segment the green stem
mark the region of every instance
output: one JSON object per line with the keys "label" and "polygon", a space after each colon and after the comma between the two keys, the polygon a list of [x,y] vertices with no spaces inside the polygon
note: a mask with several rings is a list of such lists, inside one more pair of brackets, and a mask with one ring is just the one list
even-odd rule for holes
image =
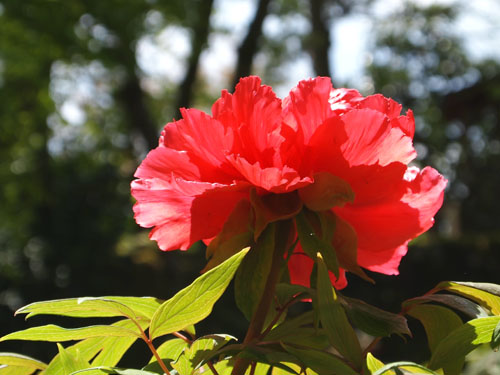
{"label": "green stem", "polygon": [[[259,338],[264,327],[265,320],[272,303],[275,292],[275,288],[281,276],[281,272],[284,261],[284,253],[288,245],[289,236],[293,223],[289,220],[276,222],[275,237],[275,246],[271,266],[262,296],[258,305],[252,316],[246,335],[243,342],[244,346]],[[232,373],[232,375],[244,375],[250,363],[249,359],[238,358],[235,363]]]}

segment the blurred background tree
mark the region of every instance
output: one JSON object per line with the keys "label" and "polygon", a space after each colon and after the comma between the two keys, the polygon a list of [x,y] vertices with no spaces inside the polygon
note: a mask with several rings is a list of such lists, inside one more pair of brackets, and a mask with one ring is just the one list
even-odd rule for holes
{"label": "blurred background tree", "polygon": [[[419,155],[416,164],[433,165],[450,180],[445,203],[433,231],[416,240],[401,265],[401,277],[374,275],[376,287],[352,277],[344,294],[358,296],[383,308],[398,312],[401,301],[425,292],[441,280],[470,280],[500,283],[500,201],[497,197],[500,187],[500,70],[498,53],[500,8],[495,1],[482,0],[473,10],[484,34],[471,39],[457,21],[472,12],[466,1],[453,2],[358,0],[109,0],[0,0],[0,195],[0,307],[1,335],[26,326],[20,319],[12,319],[12,311],[24,304],[38,300],[88,295],[152,295],[166,299],[196,276],[205,263],[202,244],[185,253],[161,253],[133,219],[129,186],[138,163],[157,142],[163,124],[179,116],[178,108],[194,106],[208,111],[223,87],[231,90],[242,75],[258,74],[283,97],[299,80],[315,75],[331,75],[335,86],[353,86],[366,95],[379,91],[414,110],[417,127],[415,145]],[[201,330],[242,334],[243,318],[228,296]],[[418,335],[414,345],[403,345],[400,338],[383,341],[377,349],[379,357],[386,360],[406,359],[423,360],[428,354]],[[54,348],[40,350],[38,344],[21,343],[14,349],[46,359]],[[481,40],[488,53],[478,54],[466,45],[469,40]],[[341,73],[340,62],[355,65],[350,76]],[[13,350],[12,343],[1,345],[0,349]]]}

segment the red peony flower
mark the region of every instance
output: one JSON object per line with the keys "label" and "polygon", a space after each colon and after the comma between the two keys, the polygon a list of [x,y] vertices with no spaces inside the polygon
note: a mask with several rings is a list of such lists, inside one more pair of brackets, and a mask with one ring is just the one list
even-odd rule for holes
{"label": "red peony flower", "polygon": [[[235,223],[242,222],[258,235],[267,223],[283,216],[259,218],[258,212],[249,222],[245,212],[256,208],[255,197],[266,199],[299,200],[300,208],[304,205],[312,212],[330,212],[335,224],[333,243],[341,268],[338,281],[332,274],[332,282],[339,288],[346,285],[345,270],[356,272],[360,266],[369,270],[386,274],[397,274],[400,260],[406,254],[408,241],[427,230],[433,225],[433,217],[441,206],[446,180],[434,169],[427,167],[422,170],[407,165],[417,156],[412,144],[414,121],[411,110],[401,116],[401,105],[381,95],[363,97],[354,89],[333,89],[329,78],[320,77],[300,82],[283,101],[278,99],[270,87],[262,85],[259,77],[248,77],[241,80],[232,95],[225,90],[212,107],[212,116],[195,109],[181,109],[183,119],[166,124],[157,148],[150,152],[137,170],[132,186],[132,194],[137,201],[134,208],[136,222],[143,227],[154,227],[150,234],[162,250],[187,249],[198,240],[210,241],[226,227],[237,224],[227,222],[230,215]],[[307,285],[313,262],[298,246],[288,263],[292,282]]]}

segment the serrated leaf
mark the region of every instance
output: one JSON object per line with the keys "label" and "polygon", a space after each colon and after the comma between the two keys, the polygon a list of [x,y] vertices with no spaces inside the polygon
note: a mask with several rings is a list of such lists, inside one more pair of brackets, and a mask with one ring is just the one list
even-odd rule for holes
{"label": "serrated leaf", "polygon": [[[428,368],[419,364],[413,362],[403,361],[400,362],[396,362],[388,364],[377,370],[371,375],[386,375],[390,374],[390,371],[398,369],[403,369],[411,373],[420,374],[441,375],[435,372]],[[412,372],[413,369],[419,372]]]}
{"label": "serrated leaf", "polygon": [[150,328],[150,337],[151,339],[183,329],[202,320],[209,315],[215,303],[220,297],[227,287],[238,267],[249,249],[247,248],[242,250],[218,266],[212,269],[196,279],[192,284],[179,292],[173,297],[161,305],[152,318]]}
{"label": "serrated leaf", "polygon": [[0,352],[0,365],[5,365],[23,367],[42,370],[47,368],[47,364],[33,358],[23,355],[15,353],[4,352]]}
{"label": "serrated leaf", "polygon": [[[162,301],[152,297],[133,297],[108,296],[104,297],[86,297],[65,299],[45,301],[33,303],[23,307],[16,311],[16,314],[28,314],[26,318],[41,314],[66,316],[75,317],[105,317],[126,316],[120,309],[124,306],[128,307],[128,312],[133,311],[135,315],[149,319],[152,317],[157,308],[161,305]],[[96,301],[108,301],[100,305]],[[114,307],[110,301],[115,301]],[[94,303],[89,302],[94,301]]]}
{"label": "serrated leaf", "polygon": [[326,332],[331,344],[349,361],[361,369],[362,365],[362,352],[359,341],[355,332],[348,320],[345,312],[338,299],[335,291],[331,284],[326,266],[321,256],[318,256],[318,260],[317,301],[317,307],[321,323]]}
{"label": "serrated leaf", "polygon": [[411,336],[411,333],[408,327],[406,319],[401,315],[388,312],[366,303],[360,300],[352,298],[342,297],[341,301],[350,320],[356,327],[369,334],[375,337],[380,337],[389,336],[392,334],[405,334]]}
{"label": "serrated leaf", "polygon": [[275,225],[271,224],[262,232],[255,246],[251,248],[243,261],[236,274],[234,286],[236,304],[245,317],[250,320],[256,307],[261,299],[271,267],[274,251]]}
{"label": "serrated leaf", "polygon": [[499,316],[492,317],[480,318],[469,321],[453,331],[444,339],[440,343],[435,350],[428,365],[429,368],[437,370],[446,367],[463,358],[470,352],[478,346],[482,344],[491,342],[493,333],[500,320]]}
{"label": "serrated leaf", "polygon": [[[480,283],[469,283],[447,282],[443,282],[438,284],[434,290],[448,290],[466,297],[473,300],[482,306],[488,309],[495,315],[500,315],[500,296],[498,296],[482,289],[479,289],[474,286],[469,285],[485,285]],[[492,289],[491,285],[496,285],[494,284],[486,284],[490,286],[490,290]]]}
{"label": "serrated leaf", "polygon": [[69,329],[64,328],[54,325],[45,325],[11,333],[1,338],[0,341],[12,340],[43,341],[56,342],[85,339],[93,337],[107,337],[111,336],[122,337],[140,337],[139,333],[133,331],[129,329],[113,326],[99,325],[79,328]]}
{"label": "serrated leaf", "polygon": [[481,317],[489,316],[487,312],[481,306],[474,302],[470,300],[460,296],[448,294],[430,294],[419,297],[413,298],[408,300],[403,303],[403,307],[408,310],[412,305],[421,303],[432,302],[437,302],[443,304],[463,313],[473,319]]}
{"label": "serrated leaf", "polygon": [[357,375],[360,374],[339,358],[330,353],[308,349],[309,350],[299,349],[282,343],[283,348],[288,352],[296,357],[307,367],[323,375]]}

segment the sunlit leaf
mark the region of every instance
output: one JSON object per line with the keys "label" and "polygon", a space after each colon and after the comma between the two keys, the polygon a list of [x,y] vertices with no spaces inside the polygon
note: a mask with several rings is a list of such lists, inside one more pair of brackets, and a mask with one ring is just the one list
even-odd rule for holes
{"label": "sunlit leaf", "polygon": [[38,369],[42,370],[46,368],[48,365],[40,361],[27,356],[15,353],[0,352],[0,365],[5,365],[22,367],[34,369]]}
{"label": "sunlit leaf", "polygon": [[[370,375],[372,375],[377,371],[383,368],[386,365],[381,361],[379,360],[375,357],[369,352],[368,351],[366,358],[366,368],[369,372]],[[395,375],[394,371],[390,370],[386,372],[386,375]]]}
{"label": "sunlit leaf", "polygon": [[227,335],[210,335],[199,338],[188,347],[186,347],[176,362],[172,363],[172,366],[181,374],[189,375],[193,374],[195,370],[205,363],[214,353],[229,341],[235,339],[234,337]]}
{"label": "sunlit leaf", "polygon": [[44,314],[57,315],[75,317],[104,317],[125,316],[134,315],[150,319],[163,301],[157,299],[152,297],[132,297],[109,296],[105,297],[85,297],[36,302],[23,307],[16,311],[16,314],[28,314],[27,318],[37,315]]}
{"label": "sunlit leaf", "polygon": [[196,279],[192,284],[179,292],[173,297],[160,306],[160,307],[153,316],[150,327],[150,335],[151,339],[180,330],[184,328],[200,321],[210,314],[214,304],[220,297],[227,287],[238,267],[249,249],[247,247],[218,266],[212,269]]}
{"label": "sunlit leaf", "polygon": [[28,367],[24,367],[9,365],[0,365],[0,375],[30,375],[37,371],[36,369]]}
{"label": "sunlit leaf", "polygon": [[76,371],[88,368],[90,367],[89,363],[83,359],[78,351],[76,351],[76,355],[72,355],[65,350],[62,345],[58,343],[57,346],[58,346],[59,354],[63,369],[65,374],[70,374]]}
{"label": "sunlit leaf", "polygon": [[407,372],[411,374],[422,374],[441,375],[437,373],[426,367],[416,363],[404,361],[396,362],[388,364],[377,370],[371,375],[383,375],[394,374],[393,369],[403,369]]}
{"label": "sunlit leaf", "polygon": [[318,256],[318,277],[317,294],[318,292],[317,307],[321,323],[326,332],[331,344],[348,360],[358,367],[362,367],[362,353],[359,341],[353,329],[348,320],[345,312],[338,298],[329,278],[326,266],[321,256]]}
{"label": "sunlit leaf", "polygon": [[76,340],[80,340],[92,337],[107,337],[111,336],[122,337],[139,337],[139,334],[129,329],[113,326],[99,325],[79,328],[69,329],[64,328],[54,325],[45,325],[11,333],[1,338],[0,341],[11,340],[45,341],[54,342]]}
{"label": "sunlit leaf", "polygon": [[[443,282],[439,284],[433,290],[448,290],[466,297],[473,300],[482,306],[490,310],[494,315],[500,315],[500,296],[485,290],[493,290],[495,293],[499,287],[494,284],[474,283]],[[477,288],[477,286],[482,287],[482,289]],[[495,285],[498,288],[494,288]]]}
{"label": "sunlit leaf", "polygon": [[500,321],[500,317],[495,316],[471,320],[449,334],[446,338],[442,340],[433,353],[430,361],[428,367],[436,370],[441,368],[445,368],[456,361],[461,359],[478,346],[485,343],[491,343],[494,331]]}

